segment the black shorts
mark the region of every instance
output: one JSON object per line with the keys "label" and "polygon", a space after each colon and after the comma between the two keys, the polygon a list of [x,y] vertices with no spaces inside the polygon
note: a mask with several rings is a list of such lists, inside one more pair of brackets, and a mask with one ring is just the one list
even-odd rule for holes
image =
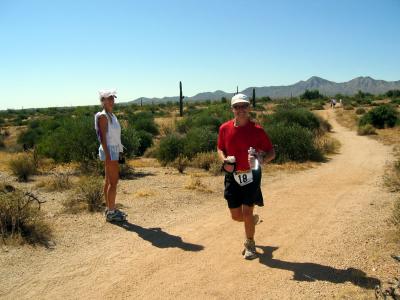
{"label": "black shorts", "polygon": [[240,186],[235,180],[233,174],[226,173],[224,182],[225,188],[224,193],[224,197],[227,201],[229,209],[238,208],[242,205],[252,206],[256,205],[260,206],[264,206],[262,193],[260,188],[262,173],[260,167],[257,171],[253,171],[253,182],[244,186]]}

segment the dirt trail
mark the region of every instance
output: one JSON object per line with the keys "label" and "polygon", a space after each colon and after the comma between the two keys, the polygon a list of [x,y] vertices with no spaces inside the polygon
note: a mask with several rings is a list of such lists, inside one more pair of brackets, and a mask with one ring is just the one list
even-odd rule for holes
{"label": "dirt trail", "polygon": [[[241,256],[243,237],[242,224],[230,221],[221,193],[210,194],[209,200],[198,207],[189,207],[179,214],[169,213],[167,218],[175,220],[161,224],[156,215],[145,224],[133,220],[123,228],[107,224],[102,232],[91,229],[91,236],[79,241],[79,249],[71,253],[56,250],[43,257],[42,261],[21,269],[17,279],[3,281],[1,296],[12,299],[28,298],[32,299],[43,298],[61,299],[74,298],[190,299],[300,299],[353,297],[373,297],[373,287],[377,282],[376,266],[371,265],[371,250],[374,246],[376,233],[384,226],[392,195],[386,192],[381,184],[385,163],[392,158],[390,149],[367,137],[361,137],[337,124],[331,111],[323,111],[324,116],[333,124],[334,135],[342,144],[340,154],[333,156],[329,162],[303,172],[264,178],[263,184],[266,206],[258,211],[264,221],[257,227],[256,242],[260,257],[252,261],[245,261]],[[150,229],[152,223],[162,229]],[[222,185],[222,178],[217,178],[218,185]]]}

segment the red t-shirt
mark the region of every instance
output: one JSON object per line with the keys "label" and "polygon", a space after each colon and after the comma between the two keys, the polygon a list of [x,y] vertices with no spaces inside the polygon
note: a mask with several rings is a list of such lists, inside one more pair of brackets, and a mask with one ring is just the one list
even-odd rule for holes
{"label": "red t-shirt", "polygon": [[272,144],[268,136],[262,127],[250,121],[244,126],[234,126],[234,120],[231,120],[221,125],[219,129],[218,144],[218,149],[223,151],[226,156],[235,156],[236,160],[236,169],[239,171],[245,171],[250,169],[248,158],[248,151],[251,146],[258,151],[270,152],[273,148]]}

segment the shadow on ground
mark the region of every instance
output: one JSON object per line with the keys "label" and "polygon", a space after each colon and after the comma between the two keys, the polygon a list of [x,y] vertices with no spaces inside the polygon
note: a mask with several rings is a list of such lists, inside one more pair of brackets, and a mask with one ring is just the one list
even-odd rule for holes
{"label": "shadow on ground", "polygon": [[283,261],[278,259],[273,259],[273,252],[278,249],[278,247],[262,246],[257,246],[257,248],[262,249],[263,253],[259,253],[259,262],[268,267],[291,271],[293,272],[293,280],[300,281],[307,281],[311,282],[316,281],[325,281],[337,284],[341,283],[350,282],[353,284],[365,289],[374,289],[376,285],[380,285],[380,280],[376,278],[366,276],[366,273],[358,269],[353,268],[343,269],[339,269],[314,263],[303,263]]}
{"label": "shadow on ground", "polygon": [[140,226],[126,222],[120,223],[112,223],[128,231],[137,233],[142,239],[150,242],[154,246],[158,248],[179,248],[185,251],[200,251],[204,249],[204,246],[195,244],[189,243],[184,242],[181,237],[170,234],[164,231],[160,228],[144,228]]}

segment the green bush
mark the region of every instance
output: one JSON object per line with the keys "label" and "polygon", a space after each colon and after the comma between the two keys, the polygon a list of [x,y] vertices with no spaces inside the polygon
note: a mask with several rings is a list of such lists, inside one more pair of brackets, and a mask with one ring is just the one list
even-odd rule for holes
{"label": "green bush", "polygon": [[40,243],[46,246],[52,235],[50,226],[45,222],[45,218],[40,209],[40,204],[42,203],[34,194],[17,189],[11,185],[1,184],[0,187],[0,236],[3,241],[7,238],[20,238],[30,243]]}
{"label": "green bush", "polygon": [[152,113],[150,112],[139,112],[128,116],[128,122],[130,126],[131,126],[138,131],[144,131],[152,134],[153,135],[157,135],[159,134],[159,130],[157,125],[154,121],[154,117]]}
{"label": "green bush", "polygon": [[304,93],[300,96],[301,99],[305,99],[309,100],[323,98],[323,95],[320,94],[318,90],[310,90],[306,89]]}
{"label": "green bush", "polygon": [[93,117],[82,116],[84,117],[66,118],[59,121],[60,125],[54,130],[47,132],[47,134],[41,138],[37,146],[38,153],[47,157],[53,158],[57,162],[69,162],[74,161],[85,164],[97,158],[98,146],[98,142],[96,134],[93,128]]}
{"label": "green bush", "polygon": [[194,128],[203,127],[207,127],[214,132],[218,132],[220,125],[228,120],[232,118],[232,113],[229,106],[227,104],[215,103],[207,108],[201,109],[196,109],[189,111],[187,115],[176,123],[176,128],[179,133],[187,133],[190,129]]}
{"label": "green bush", "polygon": [[276,157],[275,162],[280,163],[288,161],[296,161],[300,162],[309,161],[323,161],[324,157],[320,150],[315,146],[313,133],[309,130],[297,124],[288,125],[284,123],[277,123],[279,124],[266,125],[265,128],[275,147]]}
{"label": "green bush", "polygon": [[31,154],[25,153],[21,153],[23,154],[19,154],[16,158],[10,160],[8,164],[9,164],[9,168],[13,175],[15,175],[19,181],[27,182],[32,175],[36,174],[37,170],[37,167],[35,163],[34,159]]}
{"label": "green bush", "polygon": [[121,134],[121,141],[125,148],[124,147],[124,152],[127,158],[129,158],[139,154],[140,142],[140,138],[139,134],[137,130],[130,126],[126,126],[128,127],[122,127]]}
{"label": "green bush", "polygon": [[371,124],[366,124],[368,125],[359,126],[357,131],[358,135],[362,135],[360,136],[367,135],[372,135],[376,134],[376,130],[375,129]]}
{"label": "green bush", "polygon": [[145,151],[153,145],[153,137],[151,133],[141,130],[137,132],[137,134],[139,141],[139,146],[137,151],[137,155],[141,156],[142,155],[146,152]]}
{"label": "green bush", "polygon": [[187,157],[192,158],[196,154],[200,152],[205,152],[215,150],[217,141],[218,134],[212,131],[207,127],[200,127],[198,128],[194,128],[190,129],[186,136],[184,140],[184,150],[183,152]]}
{"label": "green bush", "polygon": [[361,115],[366,113],[366,110],[363,108],[357,108],[355,112],[357,115]]}
{"label": "green bush", "polygon": [[172,162],[180,155],[183,154],[184,143],[184,139],[180,136],[176,134],[170,134],[161,139],[160,142],[156,155],[158,160],[162,165],[166,165],[167,163]]}
{"label": "green bush", "polygon": [[320,123],[322,119],[320,119],[315,115],[311,112],[306,109],[300,108],[286,108],[282,107],[277,109],[275,113],[266,117],[266,124],[274,124],[281,123],[289,126],[296,124],[304,128],[306,128],[312,131],[320,128]]}
{"label": "green bush", "polygon": [[398,114],[396,110],[390,105],[383,105],[375,108],[371,110],[367,113],[363,115],[359,122],[359,126],[364,126],[368,124],[370,124],[377,128],[393,127],[395,126],[397,121],[398,121]]}

